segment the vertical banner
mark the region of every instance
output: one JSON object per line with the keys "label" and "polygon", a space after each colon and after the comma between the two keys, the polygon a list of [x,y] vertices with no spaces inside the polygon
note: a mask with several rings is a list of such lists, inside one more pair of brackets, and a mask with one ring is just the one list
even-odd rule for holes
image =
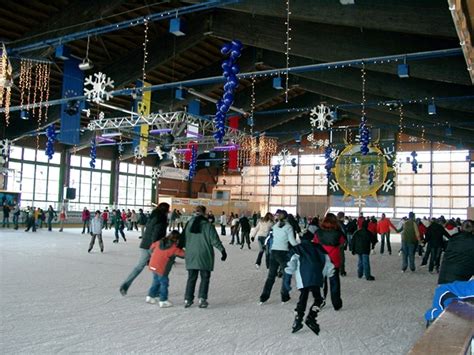
{"label": "vertical banner", "polygon": [[[229,159],[228,164],[228,169],[231,170],[237,170],[238,166],[238,150],[230,150],[228,154]],[[236,130],[238,129],[239,121],[240,116],[231,116],[233,117],[229,117],[228,122],[230,129]]]}
{"label": "vertical banner", "polygon": [[[135,132],[140,136],[133,140],[133,146],[134,148],[138,146],[142,155],[145,157],[147,156],[148,147],[149,125],[144,124],[139,126],[135,127]],[[145,91],[135,100],[134,111],[138,113],[143,116],[150,114],[151,106],[151,91]],[[136,84],[137,88],[147,87],[152,84],[138,80]]]}
{"label": "vertical banner", "polygon": [[[84,107],[84,101],[74,100],[61,104],[60,122],[61,122],[59,138],[60,142],[65,144],[74,145],[79,144],[80,140],[80,124],[81,112]],[[79,69],[80,60],[73,58],[64,61],[64,69],[62,91],[62,98],[70,98],[84,95],[83,91],[84,79],[84,72]]]}

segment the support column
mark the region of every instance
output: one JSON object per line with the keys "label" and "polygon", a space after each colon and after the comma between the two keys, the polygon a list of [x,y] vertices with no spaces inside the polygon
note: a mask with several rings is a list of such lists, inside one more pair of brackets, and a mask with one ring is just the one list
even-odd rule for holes
{"label": "support column", "polygon": [[151,194],[152,194],[151,198],[151,202],[154,204],[158,205],[159,201],[159,186],[160,180],[159,178],[155,180],[152,180],[152,187]]}
{"label": "support column", "polygon": [[472,157],[474,153],[473,151],[469,150],[468,155],[469,153],[469,157],[468,176],[468,205],[469,207],[473,207],[472,204],[472,200],[471,202],[473,189],[472,183],[473,184],[472,178],[473,168],[473,161]]}
{"label": "support column", "polygon": [[430,199],[429,204],[430,214],[430,218],[434,217],[433,216],[433,143],[431,140],[430,145],[430,190]]}
{"label": "support column", "polygon": [[297,164],[297,183],[296,188],[297,186],[296,199],[296,214],[299,214],[299,188],[300,182],[299,184],[300,178],[300,159],[301,155],[299,148],[300,149],[298,146]]}
{"label": "support column", "polygon": [[65,198],[64,193],[65,188],[69,187],[70,181],[70,170],[71,154],[69,150],[65,149],[61,155],[60,165],[59,180],[58,202],[62,202]]}
{"label": "support column", "polygon": [[112,162],[111,166],[112,166],[111,172],[110,191],[109,205],[110,205],[114,208],[116,208],[118,203],[118,194],[119,180],[119,176],[120,160],[116,157]]}

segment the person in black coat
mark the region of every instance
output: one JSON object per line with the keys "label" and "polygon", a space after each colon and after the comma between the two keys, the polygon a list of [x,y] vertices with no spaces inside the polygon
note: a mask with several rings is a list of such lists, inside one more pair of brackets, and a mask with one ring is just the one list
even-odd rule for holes
{"label": "person in black coat", "polygon": [[361,278],[365,274],[366,279],[370,281],[376,280],[371,274],[370,267],[370,252],[374,245],[375,245],[376,237],[368,230],[369,220],[364,220],[362,224],[362,228],[356,231],[352,237],[351,244],[351,249],[353,255],[357,254],[359,259],[358,264],[358,277]]}
{"label": "person in black coat", "polygon": [[447,239],[451,238],[450,234],[446,230],[441,224],[439,224],[437,219],[433,218],[431,224],[427,229],[425,235],[425,241],[427,244],[427,249],[421,265],[426,265],[429,257],[429,272],[432,273],[435,266],[437,272],[439,272],[440,260],[444,242],[443,236],[447,238]]}
{"label": "person in black coat", "polygon": [[120,293],[124,296],[126,295],[129,288],[137,276],[138,276],[148,263],[151,255],[150,250],[151,244],[165,237],[168,223],[167,218],[170,206],[169,204],[163,202],[158,205],[156,209],[154,209],[146,225],[146,228],[140,244],[140,257],[138,263],[127,278],[120,287]]}
{"label": "person in black coat", "polygon": [[249,219],[248,219],[245,215],[240,218],[239,222],[242,234],[241,237],[241,248],[239,249],[243,249],[245,243],[247,243],[249,249],[251,249],[250,244],[250,235],[251,227]]}
{"label": "person in black coat", "polygon": [[474,222],[471,220],[467,220],[462,225],[462,232],[453,237],[448,241],[447,246],[440,270],[438,284],[450,283],[456,281],[468,281],[474,274]]}

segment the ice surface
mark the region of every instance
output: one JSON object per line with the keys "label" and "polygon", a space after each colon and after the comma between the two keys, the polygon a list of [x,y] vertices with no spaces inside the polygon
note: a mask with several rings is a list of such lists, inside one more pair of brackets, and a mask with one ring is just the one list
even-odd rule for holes
{"label": "ice surface", "polygon": [[80,234],[80,230],[69,229],[62,233],[42,231],[35,233],[0,229],[0,304],[1,308],[0,347],[2,353],[103,353],[238,354],[262,353],[363,354],[406,353],[424,330],[423,313],[430,305],[437,278],[424,269],[402,274],[400,270],[399,244],[394,244],[394,252],[392,256],[378,254],[371,256],[371,265],[376,281],[359,280],[355,274],[356,257],[346,253],[348,276],[341,279],[344,308],[336,313],[329,302],[318,318],[321,328],[320,336],[316,336],[306,326],[296,334],[291,334],[293,311],[299,292],[293,290],[291,303],[280,305],[279,289],[281,282],[278,278],[269,303],[259,307],[258,300],[266,275],[266,269],[255,270],[254,264],[257,253],[256,243],[248,250],[229,245],[229,237],[222,237],[229,255],[227,262],[216,261],[216,267],[211,279],[208,309],[199,309],[196,305],[187,310],[182,307],[186,275],[183,259],[178,261],[170,276],[170,299],[176,306],[165,310],[144,302],[151,280],[151,271],[144,270],[124,298],[117,290],[138,259],[138,232],[128,232],[128,243],[113,244],[112,231],[104,231],[105,252],[101,255],[97,244],[91,254],[87,253],[90,236]]}

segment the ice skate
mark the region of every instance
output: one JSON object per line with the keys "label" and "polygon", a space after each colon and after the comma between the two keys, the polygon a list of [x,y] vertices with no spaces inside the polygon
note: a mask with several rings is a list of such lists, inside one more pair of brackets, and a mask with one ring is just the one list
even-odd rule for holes
{"label": "ice skate", "polygon": [[162,308],[166,308],[173,307],[173,304],[169,301],[160,301],[159,303],[159,307]]}
{"label": "ice skate", "polygon": [[260,267],[260,265],[256,264],[255,264],[255,267],[258,271]]}
{"label": "ice skate", "polygon": [[187,308],[191,307],[193,303],[193,301],[187,300],[185,300],[185,302],[184,307]]}
{"label": "ice skate", "polygon": [[293,325],[292,326],[292,333],[295,333],[303,328],[303,316],[297,315],[296,314]]}
{"label": "ice skate", "polygon": [[209,304],[206,299],[200,299],[199,302],[199,308],[206,308],[210,305]]}
{"label": "ice skate", "polygon": [[311,309],[307,317],[306,316],[305,324],[317,335],[319,335],[320,329],[320,327],[316,320],[318,311]]}
{"label": "ice skate", "polygon": [[127,293],[127,289],[123,286],[121,286],[119,290],[122,296],[125,296]]}
{"label": "ice skate", "polygon": [[152,304],[156,304],[156,299],[152,297],[148,296],[146,296],[146,303]]}

